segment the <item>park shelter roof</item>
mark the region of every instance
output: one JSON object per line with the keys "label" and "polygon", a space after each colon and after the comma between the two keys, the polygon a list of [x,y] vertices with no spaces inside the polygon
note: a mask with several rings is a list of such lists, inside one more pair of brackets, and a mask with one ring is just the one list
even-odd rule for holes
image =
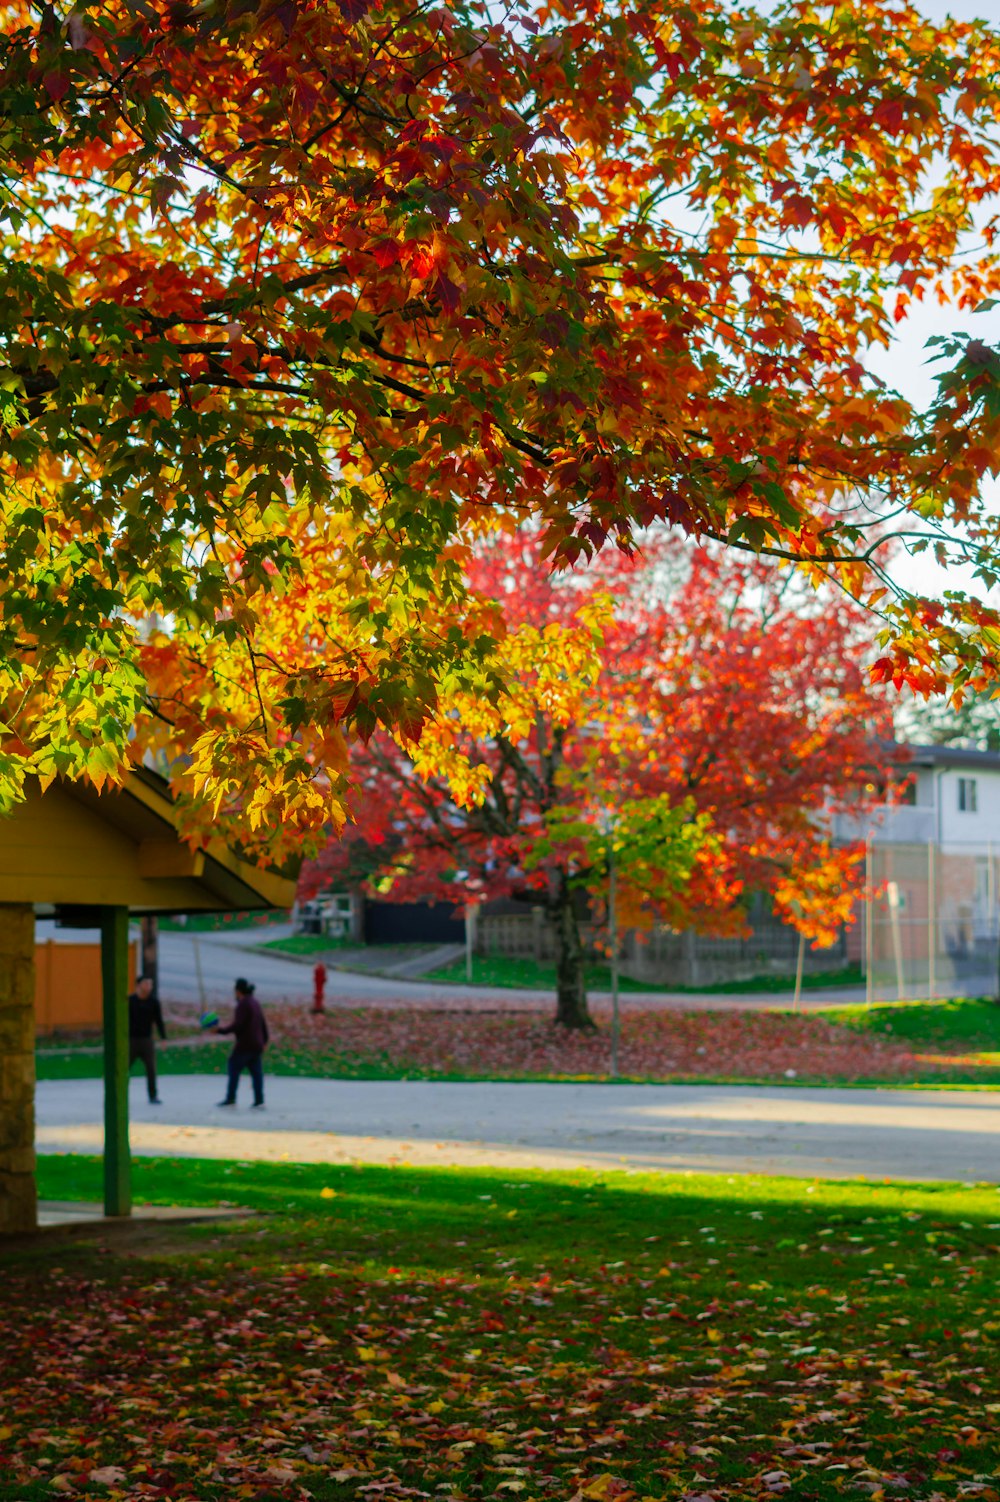
{"label": "park shelter roof", "polygon": [[0,821],[0,903],[29,903],[46,910],[126,907],[133,915],[285,909],[295,901],[295,880],[245,861],[221,839],[212,840],[204,850],[193,850],[178,834],[176,813],[167,782],[144,767],[131,772],[123,786],[98,792],[93,786],[59,779],[42,792],[37,782],[28,786],[26,800]]}

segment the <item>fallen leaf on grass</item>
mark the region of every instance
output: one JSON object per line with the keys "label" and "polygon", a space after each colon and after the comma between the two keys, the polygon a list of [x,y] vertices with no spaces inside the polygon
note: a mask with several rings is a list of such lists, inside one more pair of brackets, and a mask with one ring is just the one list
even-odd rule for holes
{"label": "fallen leaf on grass", "polygon": [[[993,1223],[885,1213],[902,1190],[864,1189],[870,1201],[832,1220],[830,1203],[755,1200],[744,1184],[722,1192],[713,1211],[681,1182],[654,1195],[643,1182],[507,1184],[439,1173],[391,1177],[387,1171],[345,1169],[337,1190],[351,1207],[333,1237],[315,1190],[332,1169],[256,1169],[281,1176],[282,1193],[300,1174],[304,1206],[220,1249],[149,1262],[108,1254],[6,1268],[0,1326],[6,1380],[0,1386],[0,1475],[29,1496],[50,1465],[61,1468],[50,1484],[59,1495],[126,1482],[113,1502],[203,1502],[207,1496],[301,1502],[306,1488],[345,1485],[354,1498],[448,1497],[479,1502],[494,1494],[556,1502],[629,1502],[654,1490],[662,1502],[741,1502],[786,1492],[808,1498],[819,1474],[829,1491],[880,1488],[895,1496],[916,1451],[927,1473],[952,1481],[957,1490],[995,1502],[996,1485],[970,1479],[996,1439],[1000,1371],[992,1338],[996,1251]],[[518,1221],[487,1215],[474,1191],[484,1186],[500,1209],[522,1207]],[[834,1256],[816,1243],[823,1227],[839,1242]],[[405,1271],[385,1276],[390,1254]],[[863,1245],[879,1255],[847,1258]]]}
{"label": "fallen leaf on grass", "polygon": [[576,1498],[583,1498],[590,1502],[623,1502],[634,1495],[627,1482],[610,1474],[604,1474],[594,1480],[577,1492]]}

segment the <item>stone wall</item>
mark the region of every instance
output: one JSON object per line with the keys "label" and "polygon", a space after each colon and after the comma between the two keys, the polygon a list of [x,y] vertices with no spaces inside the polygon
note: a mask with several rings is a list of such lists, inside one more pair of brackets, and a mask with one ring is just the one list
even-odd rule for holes
{"label": "stone wall", "polygon": [[0,904],[0,1234],[32,1230],[36,1225],[34,1118],[35,1068],[34,1063],[34,916],[30,904]]}

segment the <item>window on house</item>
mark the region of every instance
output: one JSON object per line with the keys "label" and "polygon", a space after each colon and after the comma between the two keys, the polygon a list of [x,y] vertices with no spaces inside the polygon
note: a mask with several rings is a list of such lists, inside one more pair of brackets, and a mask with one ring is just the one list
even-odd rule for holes
{"label": "window on house", "polygon": [[958,811],[977,812],[977,788],[976,779],[972,778],[960,777],[958,781]]}

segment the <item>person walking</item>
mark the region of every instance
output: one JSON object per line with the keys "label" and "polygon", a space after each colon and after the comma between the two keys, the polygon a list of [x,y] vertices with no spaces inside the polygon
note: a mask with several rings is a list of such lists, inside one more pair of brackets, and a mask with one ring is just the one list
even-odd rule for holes
{"label": "person walking", "polygon": [[137,1058],[143,1062],[146,1074],[149,1103],[155,1105],[161,1104],[157,1090],[155,1051],[153,1028],[158,1029],[161,1040],[167,1039],[160,1003],[154,992],[153,980],[145,975],[138,980],[135,991],[128,996],[129,1018],[129,1071]]}
{"label": "person walking", "polygon": [[251,1078],[254,1094],[253,1108],[264,1107],[262,1055],[270,1037],[261,1005],[255,995],[255,987],[244,978],[238,978],[234,985],[235,1009],[232,1022],[225,1026],[216,1026],[215,1031],[220,1034],[233,1034],[234,1046],[228,1060],[228,1080],[226,1097],[218,1104],[222,1107],[235,1107],[238,1084],[243,1070],[247,1069]]}

